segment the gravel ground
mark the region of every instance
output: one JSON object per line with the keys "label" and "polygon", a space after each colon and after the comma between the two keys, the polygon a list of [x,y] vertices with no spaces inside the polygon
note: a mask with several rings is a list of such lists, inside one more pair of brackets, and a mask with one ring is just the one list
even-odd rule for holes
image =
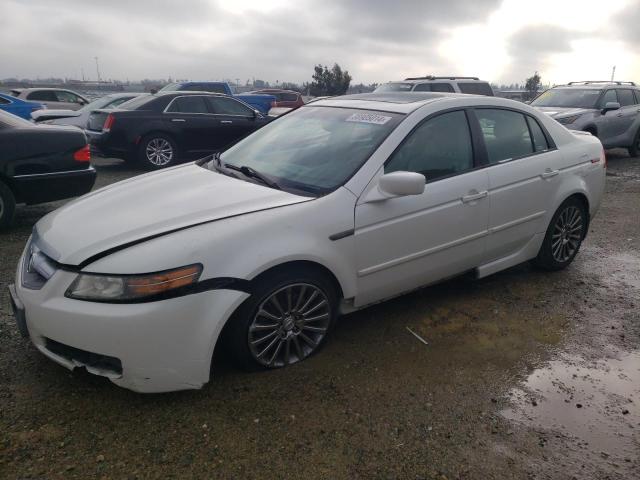
{"label": "gravel ground", "polygon": [[[550,275],[523,265],[479,281],[462,278],[416,292],[342,318],[323,351],[299,365],[276,371],[250,374],[235,370],[224,357],[217,360],[212,382],[200,391],[143,396],[116,387],[105,379],[63,369],[46,359],[19,335],[11,317],[6,285],[12,281],[15,265],[34,222],[61,203],[19,208],[15,229],[0,235],[0,479],[146,478],[216,478],[563,479],[640,479],[640,159],[629,159],[623,151],[611,151],[606,197],[579,256],[568,270]],[[98,160],[99,186],[140,173],[113,160]],[[407,326],[427,340],[426,346],[407,331]]]}

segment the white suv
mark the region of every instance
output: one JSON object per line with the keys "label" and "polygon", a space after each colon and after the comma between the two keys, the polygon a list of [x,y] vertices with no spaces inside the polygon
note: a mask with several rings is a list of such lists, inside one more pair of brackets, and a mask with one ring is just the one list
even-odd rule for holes
{"label": "white suv", "polygon": [[424,77],[413,77],[407,78],[403,81],[395,81],[380,85],[375,91],[376,93],[397,92],[431,92],[460,93],[491,96],[495,95],[489,83],[476,77],[457,77],[453,76],[445,77],[426,76]]}

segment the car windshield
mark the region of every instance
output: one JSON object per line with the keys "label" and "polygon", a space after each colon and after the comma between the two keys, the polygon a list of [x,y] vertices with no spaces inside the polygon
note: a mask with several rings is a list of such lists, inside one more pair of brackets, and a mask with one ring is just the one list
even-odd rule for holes
{"label": "car windshield", "polygon": [[412,90],[413,84],[409,83],[392,82],[390,83],[383,84],[376,88],[374,92],[407,92]]}
{"label": "car windshield", "polygon": [[536,98],[530,105],[537,107],[553,107],[576,108],[594,108],[602,90],[594,89],[558,88],[556,89],[549,89]]}
{"label": "car windshield", "polygon": [[[240,167],[245,166],[250,167],[273,180],[283,189],[310,195],[320,195],[330,192],[345,183],[363,164],[402,119],[404,115],[385,112],[329,107],[310,106],[301,108],[267,125],[224,152],[220,157],[221,163]],[[216,161],[212,160],[205,166],[215,170]]]}

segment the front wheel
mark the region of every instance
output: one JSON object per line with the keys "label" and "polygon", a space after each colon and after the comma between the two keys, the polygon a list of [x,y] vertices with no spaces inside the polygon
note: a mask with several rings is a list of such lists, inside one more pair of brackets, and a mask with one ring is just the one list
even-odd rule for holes
{"label": "front wheel", "polygon": [[177,147],[175,143],[170,137],[159,133],[146,136],[140,143],[138,154],[138,159],[143,166],[153,169],[158,169],[167,167],[175,164],[177,155]]}
{"label": "front wheel", "polygon": [[554,215],[547,230],[544,240],[534,264],[546,270],[559,270],[568,266],[573,260],[578,252],[586,232],[587,224],[587,213],[584,204],[576,198],[569,198],[560,206]]}
{"label": "front wheel", "polygon": [[333,284],[323,275],[313,271],[305,272],[283,271],[265,277],[256,284],[252,296],[239,308],[230,321],[229,329],[224,339],[227,349],[239,365],[249,370],[282,367],[302,361],[317,351],[324,342],[337,314],[337,296]]}

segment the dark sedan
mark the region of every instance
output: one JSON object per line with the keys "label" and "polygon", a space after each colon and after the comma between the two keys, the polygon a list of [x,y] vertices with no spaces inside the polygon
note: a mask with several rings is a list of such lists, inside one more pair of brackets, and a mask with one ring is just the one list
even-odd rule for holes
{"label": "dark sedan", "polygon": [[0,111],[0,229],[8,227],[12,221],[17,203],[36,204],[82,195],[90,191],[95,181],[96,173],[90,163],[90,153],[85,134],[80,129],[73,127],[35,125],[14,115]]}
{"label": "dark sedan", "polygon": [[268,123],[269,119],[239,100],[223,95],[201,92],[162,92],[134,99],[113,110],[97,110],[90,115],[87,133],[96,151],[106,156],[121,158],[127,161],[138,161],[144,166],[155,169],[169,166],[183,160],[197,159],[211,153],[223,150],[245,136]]}

